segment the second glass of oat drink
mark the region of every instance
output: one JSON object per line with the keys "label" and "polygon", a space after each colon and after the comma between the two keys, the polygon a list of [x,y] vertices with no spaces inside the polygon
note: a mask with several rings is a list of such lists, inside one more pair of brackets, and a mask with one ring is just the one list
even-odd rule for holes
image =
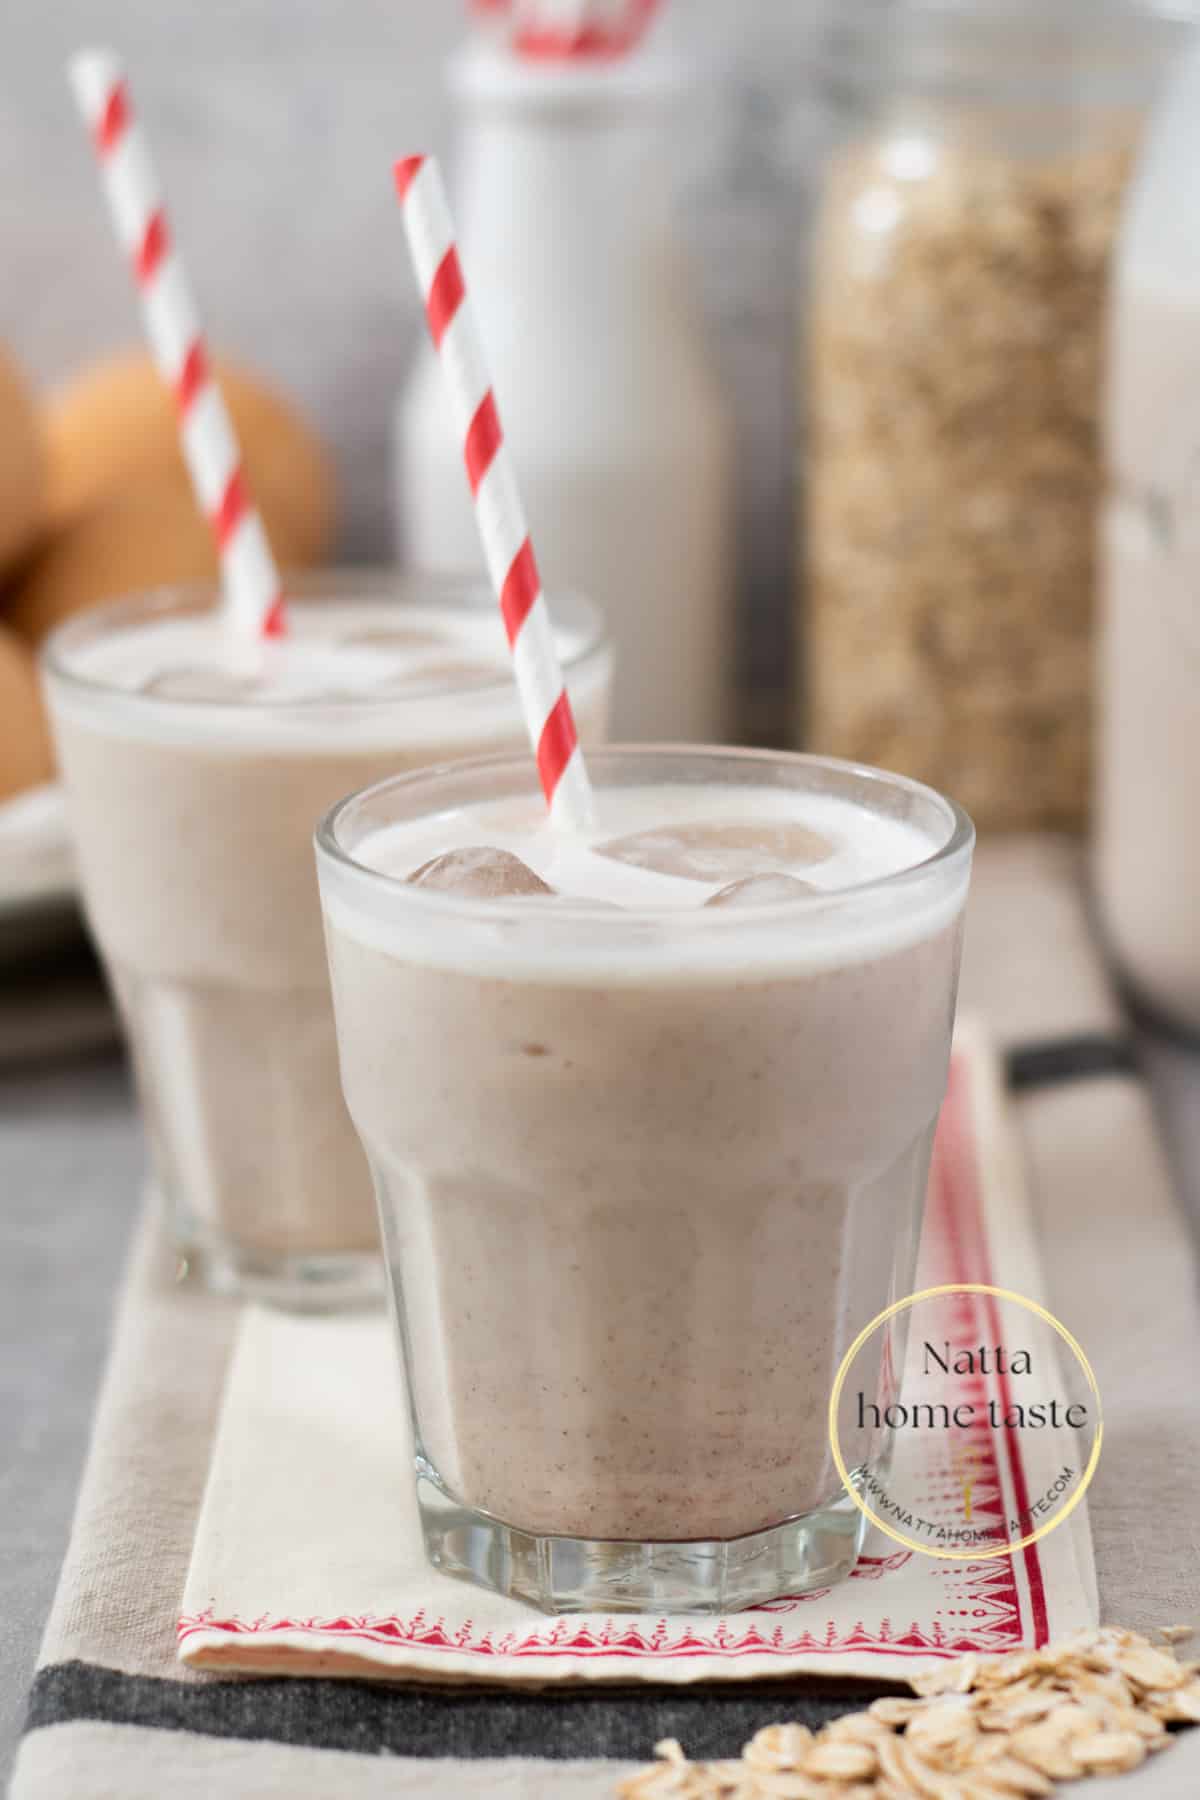
{"label": "second glass of oat drink", "polygon": [[[342,1100],[311,842],[313,822],[340,794],[391,772],[522,743],[525,733],[494,598],[478,580],[358,572],[310,577],[289,585],[287,634],[265,639],[248,659],[231,650],[228,621],[216,590],[178,590],[136,596],[73,620],[52,636],[44,653],[45,684],[70,808],[86,908],[132,1047],[155,1177],[179,1245],[213,1285],[292,1305],[335,1306],[381,1291],[377,1227],[369,1174]],[[563,596],[555,619],[582,734],[603,736],[611,663],[598,615],[585,601]]]}
{"label": "second glass of oat drink", "polygon": [[[371,1180],[342,1100],[311,842],[313,822],[341,792],[392,771],[521,742],[526,724],[508,673],[504,625],[479,582],[356,573],[283,586],[246,474],[124,69],[108,49],[73,56],[69,76],[99,164],[118,247],[129,259],[156,368],[177,409],[181,447],[198,506],[214,536],[220,587],[136,595],[63,626],[42,654],[49,706],[77,849],[84,904],[126,1026],[147,1126],[153,1173],[180,1248],[214,1287],[292,1305],[332,1307],[379,1295],[383,1287]],[[563,601],[546,640],[564,656],[582,734],[604,733],[610,660],[596,614],[583,602]]]}
{"label": "second glass of oat drink", "polygon": [[[550,644],[511,603],[525,541],[510,470],[500,488],[517,517],[480,517],[537,757],[496,756],[390,779],[340,802],[318,827],[317,852],[344,1092],[373,1171],[412,1416],[415,1479],[427,1553],[440,1569],[550,1610],[728,1610],[832,1582],[854,1566],[865,1524],[833,1465],[826,1414],[837,1365],[859,1331],[912,1280],[933,1132],[944,1092],[974,830],[954,803],[908,779],[828,759],[728,749],[576,749]],[[415,158],[398,172],[417,273],[428,284],[451,237],[435,169]],[[890,1445],[843,1419],[842,1447],[859,1480],[886,1461]],[[449,385],[461,425],[470,426],[475,401],[455,386],[478,352],[462,318]]]}

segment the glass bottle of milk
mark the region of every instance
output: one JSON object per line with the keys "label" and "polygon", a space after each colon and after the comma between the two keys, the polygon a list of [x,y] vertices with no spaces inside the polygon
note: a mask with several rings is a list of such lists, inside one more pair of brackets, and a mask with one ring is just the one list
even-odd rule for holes
{"label": "glass bottle of milk", "polygon": [[1098,734],[1095,877],[1102,918],[1113,950],[1137,994],[1157,1012],[1185,1026],[1200,1030],[1200,215],[1195,198],[1200,159],[1200,36],[1191,46],[1148,136],[1119,238],[1111,301],[1107,433],[1110,494],[1102,529],[1102,623]]}
{"label": "glass bottle of milk", "polygon": [[[618,657],[613,735],[627,739],[720,740],[726,732],[731,681],[733,474],[731,429],[669,216],[672,117],[680,86],[678,65],[657,47],[614,61],[528,62],[496,43],[475,41],[450,66],[460,114],[455,207],[466,275],[477,307],[506,436],[512,445],[543,580],[548,590],[575,588],[602,605]],[[395,507],[400,553],[419,567],[463,569],[479,563],[478,541],[457,441],[433,351],[424,343],[396,408]]]}

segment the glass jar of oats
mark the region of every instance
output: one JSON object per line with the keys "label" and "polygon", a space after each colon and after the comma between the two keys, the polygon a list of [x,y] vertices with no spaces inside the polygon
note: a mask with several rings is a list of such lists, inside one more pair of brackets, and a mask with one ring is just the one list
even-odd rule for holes
{"label": "glass jar of oats", "polygon": [[813,253],[807,352],[806,548],[803,736],[814,749],[893,767],[951,792],[983,827],[1080,826],[1088,793],[1095,529],[1102,482],[1099,431],[1106,271],[1125,181],[1142,121],[1196,6],[1112,0],[901,0],[884,10],[867,0],[843,0],[825,64],[845,127],[828,167]]}

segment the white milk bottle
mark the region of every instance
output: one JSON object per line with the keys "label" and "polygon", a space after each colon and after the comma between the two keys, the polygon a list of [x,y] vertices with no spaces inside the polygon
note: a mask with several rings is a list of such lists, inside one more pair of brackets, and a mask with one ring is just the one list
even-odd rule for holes
{"label": "white milk bottle", "polygon": [[[603,607],[620,669],[612,730],[620,738],[720,741],[726,731],[731,682],[733,475],[731,432],[670,220],[669,172],[679,65],[657,48],[604,59],[530,59],[486,38],[470,44],[451,65],[461,120],[454,201],[465,270],[476,303],[505,433],[514,450],[541,572],[547,587],[578,590]],[[424,569],[460,569],[478,562],[478,538],[441,373],[426,342],[398,401],[395,438],[397,535],[402,556]]]}
{"label": "white milk bottle", "polygon": [[1195,186],[1200,163],[1200,38],[1193,45],[1150,132],[1127,207],[1117,251],[1111,307],[1107,445],[1111,491],[1102,527],[1102,627],[1098,730],[1096,882],[1104,927],[1132,987],[1148,1006],[1183,1026],[1200,1029],[1200,356],[1200,219]]}

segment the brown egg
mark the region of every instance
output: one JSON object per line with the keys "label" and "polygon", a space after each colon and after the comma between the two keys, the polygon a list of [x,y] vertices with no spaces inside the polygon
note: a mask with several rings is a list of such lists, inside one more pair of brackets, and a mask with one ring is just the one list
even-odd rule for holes
{"label": "brown egg", "polygon": [[199,515],[189,489],[175,481],[159,479],[72,521],[46,542],[11,590],[6,610],[9,623],[35,645],[58,623],[93,604],[163,584],[217,579],[217,553],[207,524]]}
{"label": "brown egg", "polygon": [[[131,350],[93,365],[52,394],[45,408],[50,520],[58,526],[148,477],[187,483],[174,400],[146,353]],[[322,561],[330,552],[336,529],[336,488],[330,460],[321,442],[289,400],[257,378],[219,358],[215,365],[242,451],[250,489],[261,510],[277,554],[299,567]]]}
{"label": "brown egg", "polygon": [[30,547],[43,521],[46,483],[46,470],[39,417],[27,385],[14,363],[0,350],[0,569],[9,567]]}
{"label": "brown egg", "polygon": [[12,630],[0,624],[0,801],[52,777],[54,765],[50,736],[41,697],[34,660],[31,651]]}

